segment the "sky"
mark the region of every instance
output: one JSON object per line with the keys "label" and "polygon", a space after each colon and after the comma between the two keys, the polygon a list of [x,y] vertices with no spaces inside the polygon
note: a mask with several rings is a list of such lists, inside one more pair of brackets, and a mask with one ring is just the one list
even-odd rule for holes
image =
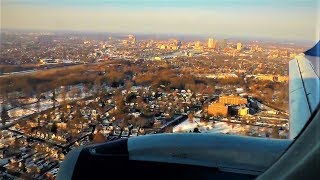
{"label": "sky", "polygon": [[99,32],[133,33],[164,34],[186,34],[214,36],[219,34],[237,36],[274,38],[300,40],[310,40],[315,41],[319,40],[320,14],[320,0],[85,0],[1,0],[1,29],[38,30],[65,30]]}

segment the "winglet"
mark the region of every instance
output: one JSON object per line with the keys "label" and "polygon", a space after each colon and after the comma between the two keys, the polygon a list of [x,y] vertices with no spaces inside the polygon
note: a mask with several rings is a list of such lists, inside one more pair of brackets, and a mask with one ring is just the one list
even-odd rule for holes
{"label": "winglet", "polygon": [[310,49],[303,53],[306,55],[311,56],[315,56],[320,57],[320,41],[318,41],[318,42],[314,47]]}

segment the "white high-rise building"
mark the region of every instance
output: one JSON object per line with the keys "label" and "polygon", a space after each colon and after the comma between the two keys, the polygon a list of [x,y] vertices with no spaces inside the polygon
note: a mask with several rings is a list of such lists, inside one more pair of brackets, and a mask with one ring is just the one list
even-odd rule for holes
{"label": "white high-rise building", "polygon": [[208,48],[214,48],[214,39],[213,38],[209,38],[208,41]]}

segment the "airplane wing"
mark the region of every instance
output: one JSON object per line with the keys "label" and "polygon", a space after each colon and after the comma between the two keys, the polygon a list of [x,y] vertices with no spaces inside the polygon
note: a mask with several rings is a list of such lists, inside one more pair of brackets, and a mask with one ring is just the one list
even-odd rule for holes
{"label": "airplane wing", "polygon": [[290,105],[290,137],[295,139],[288,149],[286,151],[270,168],[257,178],[258,180],[273,179],[311,179],[319,175],[320,149],[320,135],[319,131],[320,127],[320,115],[319,94],[320,96],[319,85],[320,40],[317,45],[311,49],[305,52],[305,56],[299,56],[290,62]]}
{"label": "airplane wing", "polygon": [[290,139],[294,139],[301,131],[312,114],[316,109],[320,101],[320,81],[319,77],[320,65],[320,59],[319,54],[317,57],[317,52],[319,52],[320,46],[320,40],[314,47],[307,51],[302,55],[297,56],[297,57],[289,62],[289,100],[290,122],[289,124],[290,128],[289,135]]}

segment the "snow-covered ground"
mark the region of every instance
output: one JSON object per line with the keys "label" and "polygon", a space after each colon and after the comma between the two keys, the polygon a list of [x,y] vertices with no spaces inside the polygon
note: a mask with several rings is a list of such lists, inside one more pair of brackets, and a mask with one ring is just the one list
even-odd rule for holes
{"label": "snow-covered ground", "polygon": [[200,132],[205,133],[220,133],[227,134],[225,133],[236,134],[240,134],[238,133],[243,132],[246,130],[245,126],[242,126],[238,124],[231,124],[229,125],[225,122],[211,121],[207,123],[202,122],[201,123],[199,118],[194,118],[192,123],[188,120],[185,121],[178,125],[173,128],[173,132],[193,132],[194,128],[198,128]]}
{"label": "snow-covered ground", "polygon": [[[199,118],[194,118],[192,122],[187,119],[187,120],[178,125],[173,128],[173,132],[176,133],[180,133],[193,132],[194,128],[198,128],[201,133],[216,133],[225,134],[240,135],[244,135],[248,133],[246,132],[250,132],[252,134],[257,134],[257,135],[262,137],[266,137],[266,133],[272,133],[272,129],[270,128],[253,126],[249,125],[245,125],[229,123],[216,121],[211,121],[207,123],[202,122],[201,123]],[[284,132],[280,132],[280,134],[283,133]]]}
{"label": "snow-covered ground", "polygon": [[[32,114],[38,112],[38,106],[36,102],[37,100],[36,98],[32,97],[33,98],[29,98],[27,102],[23,102],[29,104],[24,106],[11,109],[8,112],[9,117],[10,115],[10,120],[6,124],[12,123],[16,120]],[[85,92],[83,85],[75,85],[67,88],[65,89],[69,89],[71,90],[66,93],[66,100],[69,101],[73,101],[91,96],[95,93],[94,89],[89,91]],[[44,111],[48,109],[53,107],[54,102],[50,99],[46,99],[44,100],[40,100],[39,105],[39,112]],[[56,106],[58,106],[64,99],[61,94],[61,88],[57,88],[59,89],[56,89],[57,94],[56,101],[57,99]],[[71,93],[72,89],[77,89],[79,93],[73,97],[71,97]],[[52,92],[47,92],[41,94],[45,96],[46,97],[52,97]],[[0,100],[0,108],[1,110],[3,104],[3,100]],[[109,87],[108,87],[104,89],[111,90],[113,89]],[[12,106],[8,105],[5,107],[10,108]],[[1,128],[2,124],[0,124]],[[0,119],[1,121],[1,116]]]}

